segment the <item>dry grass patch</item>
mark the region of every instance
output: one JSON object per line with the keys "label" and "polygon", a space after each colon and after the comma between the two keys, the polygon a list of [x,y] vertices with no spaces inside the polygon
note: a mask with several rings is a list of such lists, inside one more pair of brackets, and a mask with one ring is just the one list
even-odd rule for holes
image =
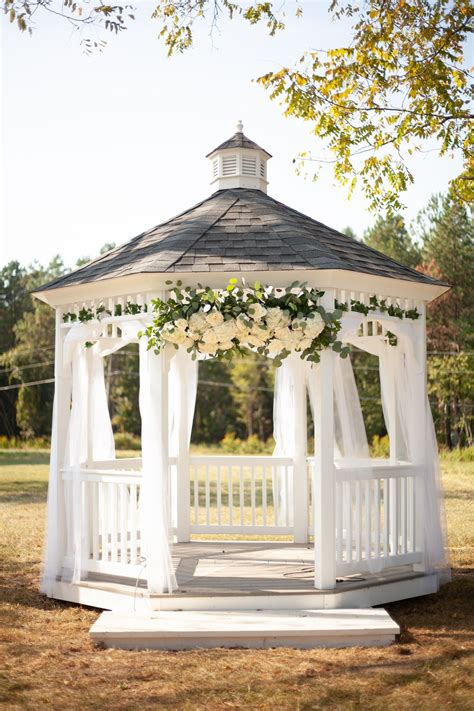
{"label": "dry grass patch", "polygon": [[2,639],[5,663],[1,678],[1,701],[7,709],[162,709],[272,709],[396,709],[474,709],[472,609],[474,597],[474,513],[473,509],[474,475],[472,464],[450,463],[444,466],[448,521],[454,573],[452,583],[444,587],[439,594],[386,606],[402,628],[401,640],[387,649],[303,650],[280,649],[261,651],[219,649],[185,652],[131,652],[94,648],[87,633],[99,612],[46,599],[37,592],[42,545],[48,456],[46,452],[0,452],[2,579],[1,583]]}

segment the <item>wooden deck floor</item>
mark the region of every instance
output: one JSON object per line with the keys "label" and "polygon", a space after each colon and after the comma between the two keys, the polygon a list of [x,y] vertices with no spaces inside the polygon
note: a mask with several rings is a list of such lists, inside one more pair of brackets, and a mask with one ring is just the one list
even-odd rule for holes
{"label": "wooden deck floor", "polygon": [[[194,541],[173,546],[173,557],[178,585],[171,597],[245,596],[266,595],[299,595],[303,594],[322,595],[419,577],[420,573],[414,573],[410,565],[391,569],[378,574],[354,575],[338,580],[336,590],[324,591],[314,589],[314,546],[280,542],[236,542],[220,541],[210,542]],[[135,586],[135,581],[108,577],[108,583],[121,583]],[[138,588],[146,587],[145,581],[139,581]]]}

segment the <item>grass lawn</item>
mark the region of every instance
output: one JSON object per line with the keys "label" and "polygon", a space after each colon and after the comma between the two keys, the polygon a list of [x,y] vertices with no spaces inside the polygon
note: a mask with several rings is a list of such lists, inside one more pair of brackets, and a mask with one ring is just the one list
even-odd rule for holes
{"label": "grass lawn", "polygon": [[403,630],[399,642],[385,649],[309,650],[211,650],[180,652],[131,652],[93,648],[87,633],[99,612],[47,599],[38,593],[47,483],[48,453],[43,451],[0,451],[0,511],[2,643],[4,663],[0,672],[0,702],[8,709],[207,709],[380,709],[474,709],[474,504],[474,466],[468,463],[445,462],[443,467],[453,579],[439,594],[386,606]]}

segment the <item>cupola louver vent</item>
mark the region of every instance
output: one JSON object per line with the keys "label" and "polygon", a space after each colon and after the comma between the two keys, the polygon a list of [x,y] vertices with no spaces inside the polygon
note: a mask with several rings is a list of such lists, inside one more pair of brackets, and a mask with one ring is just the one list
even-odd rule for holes
{"label": "cupola louver vent", "polygon": [[257,165],[256,158],[242,157],[242,171],[243,175],[253,176],[257,174]]}
{"label": "cupola louver vent", "polygon": [[224,177],[236,175],[237,171],[237,156],[233,155],[235,156],[223,157],[222,162],[222,173]]}

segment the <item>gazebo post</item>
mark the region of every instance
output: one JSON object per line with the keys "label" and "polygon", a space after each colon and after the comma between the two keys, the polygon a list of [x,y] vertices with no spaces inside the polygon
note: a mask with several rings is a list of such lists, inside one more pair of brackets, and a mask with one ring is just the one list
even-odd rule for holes
{"label": "gazebo post", "polygon": [[[313,485],[313,507],[315,570],[315,588],[320,589],[331,589],[336,587],[335,497],[334,454],[334,361],[336,354],[330,349],[322,350],[317,381],[317,390],[315,414],[315,461]],[[320,304],[328,311],[334,310],[335,291],[327,288]]]}
{"label": "gazebo post", "polygon": [[[58,306],[55,315],[55,381],[54,385],[55,391],[55,417],[51,439],[56,441],[56,459],[52,464],[56,469],[57,485],[56,489],[57,495],[54,504],[54,515],[56,519],[56,542],[58,557],[58,563],[61,568],[67,545],[66,522],[68,513],[65,509],[64,485],[61,471],[64,461],[71,401],[71,392],[72,380],[70,366],[65,370],[63,354],[64,339],[61,327],[63,310]],[[58,569],[58,576],[62,570]]]}
{"label": "gazebo post", "polygon": [[189,542],[190,538],[190,494],[189,471],[189,455],[188,410],[190,406],[187,385],[182,369],[180,367],[179,388],[179,420],[178,443],[177,468],[176,505],[176,530],[177,542]]}
{"label": "gazebo post", "polygon": [[301,359],[298,354],[294,354],[293,359],[295,390],[295,414],[294,418],[295,436],[295,453],[293,467],[293,539],[295,543],[304,544],[308,542],[308,527],[309,523],[308,510],[309,503],[308,490],[307,455],[307,411],[306,388]]}
{"label": "gazebo post", "polygon": [[[416,546],[418,550],[423,552],[422,562],[413,565],[414,570],[423,572],[427,569],[424,555],[425,541],[424,509],[425,487],[424,477],[425,477],[426,455],[425,442],[424,438],[416,438],[414,444],[415,450],[413,462],[418,469],[415,480],[415,501],[416,508],[415,531]],[[421,432],[426,432],[427,381],[426,324],[426,305],[423,301],[418,307],[420,314],[417,324],[420,331],[418,347],[415,351],[420,367],[416,379],[416,391],[414,395],[415,406],[413,415]]]}

